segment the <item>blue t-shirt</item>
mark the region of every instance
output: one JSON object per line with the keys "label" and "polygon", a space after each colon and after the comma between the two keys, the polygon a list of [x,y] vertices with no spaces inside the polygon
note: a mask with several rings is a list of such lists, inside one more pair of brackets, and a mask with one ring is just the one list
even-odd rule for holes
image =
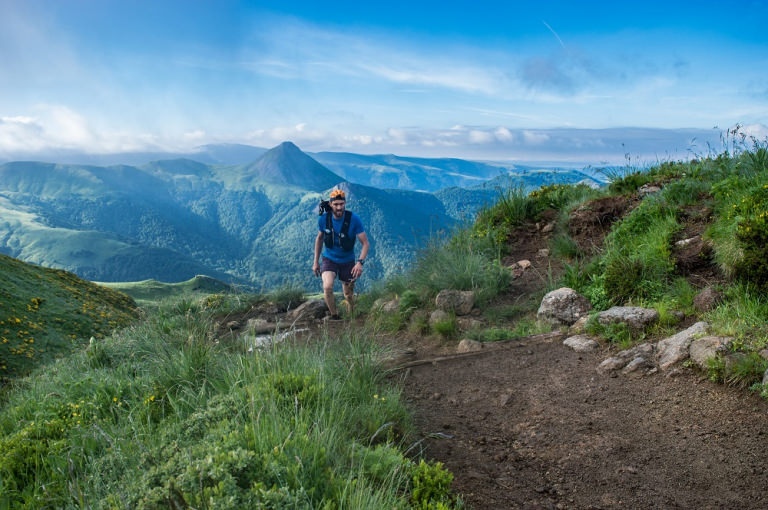
{"label": "blue t-shirt", "polygon": [[[346,251],[340,246],[339,233],[342,229],[343,221],[343,217],[337,220],[331,212],[318,216],[318,230],[324,233],[326,226],[326,214],[330,214],[332,219],[334,240],[333,248],[324,247],[324,256],[329,259],[337,263],[353,262],[355,259],[354,250]],[[348,236],[356,239],[358,234],[365,232],[361,219],[354,213],[351,214]]]}

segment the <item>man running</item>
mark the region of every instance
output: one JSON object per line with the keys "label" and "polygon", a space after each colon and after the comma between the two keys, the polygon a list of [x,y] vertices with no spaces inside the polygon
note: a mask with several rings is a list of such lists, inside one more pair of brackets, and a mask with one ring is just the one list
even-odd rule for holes
{"label": "man running", "polygon": [[[324,298],[332,320],[340,319],[336,306],[334,294],[334,282],[337,275],[341,281],[348,315],[352,314],[354,303],[354,283],[362,274],[364,265],[369,249],[369,243],[360,217],[345,209],[346,201],[344,190],[336,189],[331,192],[329,200],[331,211],[320,215],[318,219],[318,233],[316,238],[314,252],[313,273],[322,278]],[[355,261],[354,246],[356,238],[362,246],[359,258]],[[325,245],[322,263],[320,265],[320,255],[323,245]]]}

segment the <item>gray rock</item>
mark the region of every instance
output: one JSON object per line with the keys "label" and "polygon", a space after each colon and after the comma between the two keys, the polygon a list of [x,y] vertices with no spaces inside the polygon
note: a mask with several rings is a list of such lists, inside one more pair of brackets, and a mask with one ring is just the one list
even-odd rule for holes
{"label": "gray rock", "polygon": [[524,270],[529,269],[532,265],[530,261],[526,259],[524,259],[517,262],[517,266]]}
{"label": "gray rock", "polygon": [[589,318],[588,316],[583,316],[570,326],[569,331],[568,329],[569,334],[574,335],[578,335],[584,333],[586,326],[587,322]]}
{"label": "gray rock", "polygon": [[623,368],[627,364],[627,360],[619,357],[611,357],[601,362],[597,369],[598,373],[605,374],[619,370]]}
{"label": "gray rock", "polygon": [[734,339],[731,337],[707,336],[693,340],[689,348],[689,354],[692,361],[702,369],[707,369],[707,360],[727,351],[727,350]]}
{"label": "gray rock", "polygon": [[457,317],[456,322],[459,329],[464,330],[469,330],[476,329],[482,327],[483,323],[479,320],[471,317]]}
{"label": "gray rock", "polygon": [[475,341],[470,339],[464,339],[457,345],[457,352],[460,353],[475,352],[483,349],[484,345],[480,342]]}
{"label": "gray rock", "polygon": [[724,356],[725,365],[725,369],[726,373],[730,373],[733,366],[743,361],[747,356],[747,354],[742,352],[736,352],[734,353],[730,353]]}
{"label": "gray rock", "polygon": [[588,313],[591,309],[591,303],[585,298],[572,289],[564,287],[550,292],[544,296],[537,314],[538,319],[555,326],[569,326]]}
{"label": "gray rock", "polygon": [[599,346],[598,342],[590,336],[586,335],[575,335],[577,336],[572,336],[564,340],[563,344],[577,352],[588,352],[596,350]]}
{"label": "gray rock", "polygon": [[715,290],[712,286],[708,286],[695,296],[693,302],[694,307],[697,311],[706,312],[716,308],[721,302],[724,296],[719,291]]}
{"label": "gray rock", "polygon": [[466,315],[470,313],[474,305],[475,296],[473,291],[462,291],[450,289],[444,289],[438,293],[435,299],[435,303],[437,308],[447,312],[453,312],[457,315]]}
{"label": "gray rock", "polygon": [[645,358],[641,357],[637,357],[630,361],[620,372],[624,375],[634,375],[641,374],[641,370],[642,371],[652,368],[652,366]]}
{"label": "gray rock", "polygon": [[391,313],[399,311],[400,305],[399,298],[396,297],[390,301],[383,303],[380,308],[383,312],[387,313]]}
{"label": "gray rock", "polygon": [[690,354],[689,348],[695,336],[705,334],[709,325],[705,322],[698,322],[690,327],[672,336],[658,342],[656,358],[660,369],[665,370],[675,364],[688,358]]}
{"label": "gray rock", "polygon": [[388,301],[386,298],[380,298],[375,301],[371,309],[389,313],[394,312],[399,310],[399,298],[395,297],[394,299]]}
{"label": "gray rock", "polygon": [[287,314],[288,319],[294,321],[298,320],[321,319],[326,313],[327,307],[323,299],[311,299],[301,305]]}
{"label": "gray rock", "polygon": [[617,323],[623,323],[635,330],[641,330],[659,320],[659,313],[654,309],[635,307],[615,306],[607,310],[598,313],[598,320],[600,324],[607,325]]}
{"label": "gray rock", "polygon": [[762,358],[768,360],[768,349],[763,349],[758,352],[758,353]]}
{"label": "gray rock", "polygon": [[763,386],[764,385],[768,384],[768,368],[764,373],[762,381]]}
{"label": "gray rock", "polygon": [[444,322],[450,319],[450,315],[446,311],[438,309],[434,311],[430,314],[429,320],[429,324],[432,325],[439,322]]}
{"label": "gray rock", "polygon": [[675,246],[682,247],[684,247],[692,243],[701,239],[701,236],[698,235],[691,238],[686,239],[675,242]]}
{"label": "gray rock", "polygon": [[597,371],[603,374],[623,369],[634,360],[639,358],[646,360],[651,359],[655,349],[653,345],[649,343],[643,343],[626,350],[620,351],[614,356],[605,360],[598,366]]}
{"label": "gray rock", "polygon": [[247,330],[261,329],[270,322],[261,317],[257,318],[252,318],[247,321]]}
{"label": "gray rock", "polygon": [[629,349],[624,350],[619,352],[616,356],[625,360],[628,362],[633,359],[640,357],[644,358],[649,359],[653,356],[655,349],[654,345],[649,343],[644,343],[635,346]]}
{"label": "gray rock", "polygon": [[651,184],[643,184],[637,191],[640,196],[644,196],[655,193],[656,193],[662,190],[659,186]]}

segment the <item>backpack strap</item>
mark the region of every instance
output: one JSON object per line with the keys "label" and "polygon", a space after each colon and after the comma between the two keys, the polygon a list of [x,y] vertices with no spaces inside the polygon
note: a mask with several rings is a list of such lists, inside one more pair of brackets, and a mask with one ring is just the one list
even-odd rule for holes
{"label": "backpack strap", "polygon": [[332,212],[326,212],[326,227],[324,233],[324,243],[327,248],[333,248],[334,239],[333,232],[332,217],[331,219]]}
{"label": "backpack strap", "polygon": [[339,237],[340,237],[340,243],[342,247],[345,251],[350,251],[354,248],[355,238],[353,237],[349,238],[349,231],[352,214],[352,211],[345,211],[345,215]]}

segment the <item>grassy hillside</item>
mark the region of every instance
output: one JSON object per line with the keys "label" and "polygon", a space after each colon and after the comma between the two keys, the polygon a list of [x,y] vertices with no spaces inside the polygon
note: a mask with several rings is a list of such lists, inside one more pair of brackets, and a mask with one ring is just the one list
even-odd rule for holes
{"label": "grassy hillside", "polygon": [[11,378],[27,373],[36,366],[78,350],[92,337],[101,338],[135,318],[135,303],[130,297],[83,280],[68,272],[43,268],[0,254],[0,377],[4,383]]}
{"label": "grassy hillside", "polygon": [[139,304],[153,304],[165,299],[172,299],[191,298],[208,294],[231,292],[235,290],[231,285],[216,279],[202,275],[198,275],[186,281],[175,283],[167,283],[154,280],[147,280],[136,282],[97,282],[102,286],[119,291],[131,297]]}
{"label": "grassy hillside", "polygon": [[[641,306],[657,309],[661,320],[645,331],[633,331],[624,325],[601,326],[592,316],[586,331],[623,347],[644,341],[657,341],[696,321],[707,321],[710,334],[733,338],[730,350],[711,359],[708,374],[713,380],[753,389],[768,397],[768,385],[761,384],[768,365],[768,229],[768,150],[759,143],[688,162],[665,162],[649,169],[617,168],[608,175],[611,184],[598,190],[582,185],[548,185],[529,193],[525,189],[512,187],[501,193],[497,202],[479,213],[474,224],[456,233],[444,243],[428,247],[419,254],[415,267],[401,278],[392,279],[378,291],[400,299],[400,312],[377,318],[391,329],[430,330],[421,308],[432,308],[437,291],[448,288],[476,291],[484,305],[505,292],[509,275],[501,263],[521,232],[541,237],[537,224],[550,230],[548,271],[541,275],[541,294],[527,306],[486,307],[484,326],[461,334],[482,340],[509,337],[512,332],[535,331],[537,305],[545,291],[568,286],[589,299],[595,313],[613,306]],[[451,317],[431,331],[453,339],[458,333],[456,320]],[[709,305],[695,304],[698,294],[714,296]],[[501,296],[518,303],[519,296]]]}
{"label": "grassy hillside", "polygon": [[236,299],[181,301],[152,310],[141,322],[68,357],[65,362],[35,374],[0,399],[0,508],[82,507],[97,508],[454,508],[455,499],[448,493],[452,476],[438,465],[414,461],[403,453],[413,442],[412,428],[398,388],[388,384],[376,361],[382,353],[364,334],[339,338],[319,337],[305,346],[282,343],[254,354],[246,342],[214,338],[215,320],[244,305],[241,295]]}

